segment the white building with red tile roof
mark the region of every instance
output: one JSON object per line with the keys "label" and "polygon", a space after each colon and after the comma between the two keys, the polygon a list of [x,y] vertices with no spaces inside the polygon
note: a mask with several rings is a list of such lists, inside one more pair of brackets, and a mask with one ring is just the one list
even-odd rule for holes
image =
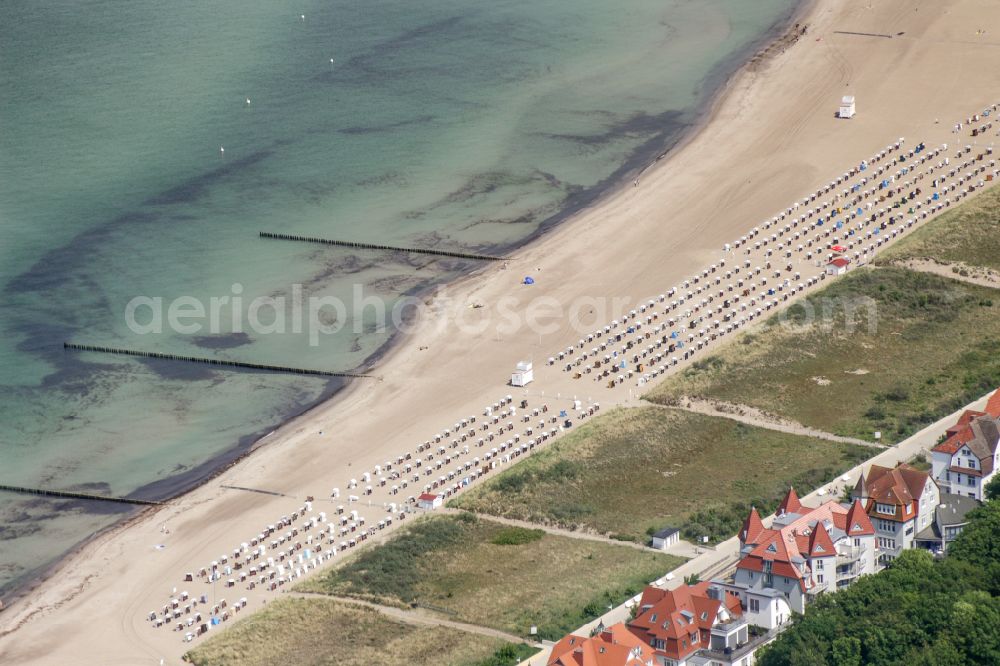
{"label": "white building with red tile roof", "polygon": [[984,412],[966,410],[956,424],[946,431],[945,440],[931,450],[932,476],[942,492],[969,497],[982,502],[984,488],[1000,467],[1000,389],[990,397]]}
{"label": "white building with red tile roof", "polygon": [[706,581],[693,585],[685,585],[672,590],[647,587],[640,598],[637,617],[628,623],[629,630],[654,649],[657,666],[699,666],[709,664],[721,666],[733,666],[753,663],[753,653],[771,637],[752,637],[739,600],[733,595],[723,594]]}
{"label": "white building with red tile roof", "polygon": [[432,510],[440,507],[443,505],[444,495],[437,493],[422,493],[417,499],[417,507],[423,509]]}
{"label": "white building with red tile roof", "polygon": [[786,623],[794,612],[803,613],[808,602],[822,592],[835,590],[850,584],[859,576],[876,571],[875,531],[861,502],[845,505],[832,500],[814,508],[804,506],[791,488],[780,504],[770,528],[765,528],[755,508],[751,511],[740,532],[741,558],[732,581],[713,581],[713,585],[726,594],[738,598],[745,615],[752,624],[771,629]]}
{"label": "white building with red tile roof", "polygon": [[654,650],[623,624],[619,623],[603,629],[590,638],[569,634],[557,643],[551,651],[547,666],[658,666],[654,654]]}
{"label": "white building with red tile roof", "polygon": [[825,271],[826,270],[826,274],[835,276],[844,274],[847,270],[850,262],[849,259],[842,257],[836,257],[827,263]]}
{"label": "white building with red tile roof", "polygon": [[916,534],[930,527],[934,518],[934,512],[940,501],[940,491],[928,472],[920,471],[905,463],[901,463],[894,468],[872,465],[866,475],[862,475],[852,495],[854,499],[864,502],[866,511],[876,531],[876,542],[879,566],[885,566],[905,549],[915,547]]}

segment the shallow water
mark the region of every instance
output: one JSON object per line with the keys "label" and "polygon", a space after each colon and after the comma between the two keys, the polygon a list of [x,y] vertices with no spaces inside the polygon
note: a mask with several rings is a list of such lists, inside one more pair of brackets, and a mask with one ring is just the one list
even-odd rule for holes
{"label": "shallow water", "polygon": [[[392,244],[495,252],[513,246],[595,197],[677,140],[722,81],[761,37],[790,14],[796,0],[576,0],[475,2],[468,0],[328,2],[132,2],[45,0],[0,4],[0,369],[0,483],[164,498],[190,485],[284,420],[337,390],[338,381],[63,351],[64,341],[331,370],[353,369],[378,350],[391,334],[368,315],[340,317],[341,330],[311,344],[308,331],[265,334],[252,330],[234,298],[291,297],[295,283],[309,296],[339,296],[349,303],[356,284],[389,301],[469,268],[465,263],[258,239],[259,230]],[[106,507],[0,495],[0,591],[121,515]],[[134,297],[228,299],[213,330],[137,334],[126,325],[126,306]]]}

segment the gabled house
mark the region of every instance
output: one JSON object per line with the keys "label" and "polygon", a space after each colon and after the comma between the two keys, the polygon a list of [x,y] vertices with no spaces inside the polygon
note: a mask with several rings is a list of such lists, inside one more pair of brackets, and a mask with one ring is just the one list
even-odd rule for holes
{"label": "gabled house", "polygon": [[932,475],[942,492],[969,497],[979,501],[983,500],[983,489],[1000,466],[998,447],[1000,443],[1000,391],[996,391],[989,400],[984,412],[969,410],[963,413],[958,422],[946,431],[944,441],[932,448]]}
{"label": "gabled house", "polygon": [[744,614],[751,623],[769,629],[776,628],[789,620],[793,611],[803,613],[808,602],[818,594],[848,585],[861,575],[876,572],[875,531],[861,502],[845,505],[832,500],[814,508],[804,506],[791,488],[779,506],[770,528],[765,528],[754,507],[740,531],[741,557],[732,581],[713,581],[713,586],[725,593],[739,598]]}
{"label": "gabled house", "polygon": [[551,651],[547,666],[657,666],[653,650],[623,624],[619,623],[603,629],[590,638],[569,634],[557,643]]}
{"label": "gabled house", "polygon": [[849,259],[842,257],[836,257],[827,263],[825,270],[827,275],[836,276],[846,273],[850,262]]}
{"label": "gabled house", "polygon": [[754,651],[763,641],[754,641],[749,632],[749,624],[743,614],[739,599],[732,595],[718,594],[707,581],[693,585],[685,585],[672,590],[666,590],[650,586],[645,589],[640,599],[637,616],[627,624],[631,631],[654,649],[657,666],[694,666],[704,664],[734,665],[752,663]]}
{"label": "gabled house", "polygon": [[940,496],[938,488],[927,472],[920,471],[905,463],[901,463],[894,468],[872,465],[866,475],[862,475],[852,494],[852,498],[865,502],[865,509],[876,532],[879,565],[884,566],[897,557],[904,549],[914,547],[917,533],[929,527],[933,521],[935,509],[938,505]]}

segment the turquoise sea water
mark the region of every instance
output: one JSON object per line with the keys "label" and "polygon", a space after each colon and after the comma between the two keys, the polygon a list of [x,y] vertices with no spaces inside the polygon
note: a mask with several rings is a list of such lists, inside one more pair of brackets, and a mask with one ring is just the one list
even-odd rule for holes
{"label": "turquoise sea water", "polygon": [[[261,230],[383,243],[490,251],[514,246],[593,198],[670,145],[693,122],[709,97],[763,36],[790,16],[797,0],[496,0],[249,1],[112,2],[105,0],[11,0],[0,4],[0,419],[0,483],[162,498],[191,485],[277,424],[337,390],[337,381],[66,352],[64,341],[334,370],[354,369],[386,342],[391,332],[371,321],[349,323],[313,346],[306,332],[267,335],[237,331],[226,313],[217,332],[136,334],[125,323],[126,304],[136,296],[207,301],[213,297],[289,296],[295,283],[307,294],[349,298],[355,283],[390,300],[466,270],[463,264],[258,239]],[[105,506],[53,502],[0,494],[0,591],[11,587],[120,514]]]}

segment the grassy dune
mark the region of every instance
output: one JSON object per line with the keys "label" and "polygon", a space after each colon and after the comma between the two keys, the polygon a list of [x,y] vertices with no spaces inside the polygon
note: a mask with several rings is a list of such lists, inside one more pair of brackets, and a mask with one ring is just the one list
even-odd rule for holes
{"label": "grassy dune", "polygon": [[500,629],[524,637],[536,625],[542,638],[557,639],[589,619],[601,615],[610,603],[618,604],[641,590],[645,584],[682,564],[681,558],[614,545],[537,533],[532,530],[513,531],[505,525],[466,514],[429,517],[406,527],[385,543],[363,551],[321,577],[305,582],[303,590],[357,598],[395,605],[421,605],[456,620]]}
{"label": "grassy dune", "polygon": [[373,664],[406,664],[414,666],[494,666],[516,663],[516,659],[529,656],[535,651],[527,646],[511,644],[501,640],[442,627],[420,627],[397,621],[374,610],[320,598],[287,598],[279,600],[212,637],[186,656],[195,666],[271,666],[275,664],[295,664],[299,666],[369,666]]}
{"label": "grassy dune", "polygon": [[716,541],[733,536],[750,502],[762,508],[774,505],[792,483],[803,492],[830,480],[843,470],[872,455],[870,448],[787,434],[746,425],[730,420],[657,407],[614,410],[596,419],[556,443],[453,501],[455,506],[477,512],[599,532],[644,542],[650,531],[668,525],[686,527],[687,537],[707,535]]}
{"label": "grassy dune", "polygon": [[[871,440],[875,431],[881,431],[885,442],[896,442],[1000,385],[1000,291],[972,286],[942,277],[895,268],[860,269],[836,281],[808,300],[807,305],[794,305],[786,315],[773,317],[762,329],[744,335],[686,371],[664,381],[646,397],[666,405],[686,395],[744,403],[825,431]],[[853,331],[847,324],[846,302],[857,311]],[[820,313],[829,306],[832,317],[809,319],[810,312]]]}

